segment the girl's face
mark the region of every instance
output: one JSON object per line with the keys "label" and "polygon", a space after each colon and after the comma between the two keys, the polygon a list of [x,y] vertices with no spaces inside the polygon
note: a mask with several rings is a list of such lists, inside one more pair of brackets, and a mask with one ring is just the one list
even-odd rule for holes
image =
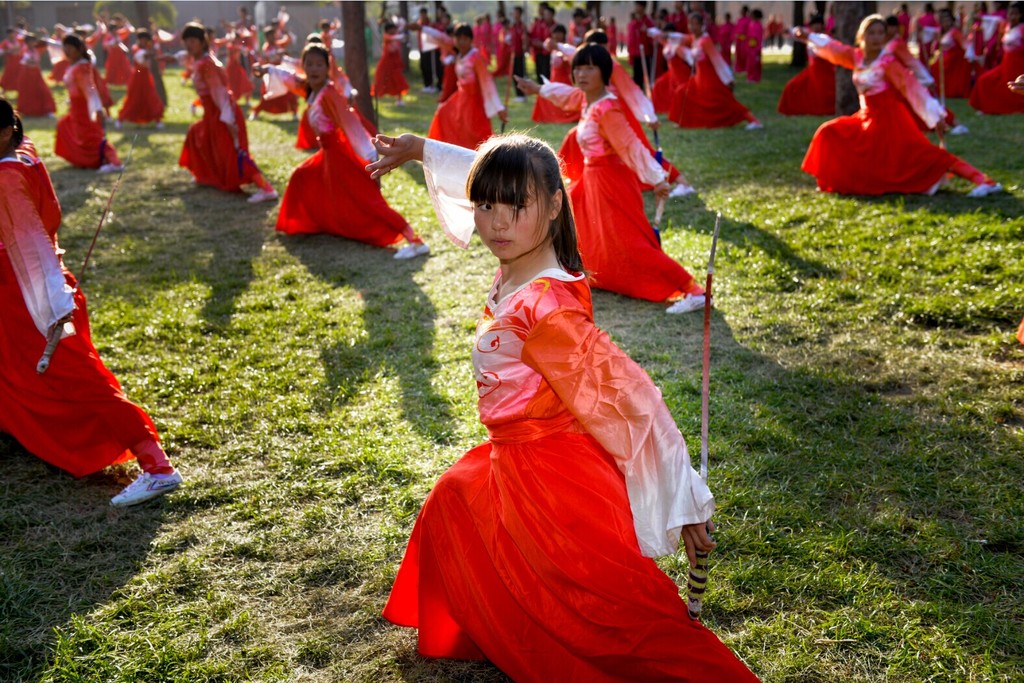
{"label": "girl's face", "polygon": [[1007,18],[1008,22],[1011,26],[1015,26],[1019,24],[1021,19],[1021,15],[1019,9],[1015,7],[1011,7],[1007,13]]}
{"label": "girl's face", "polygon": [[455,37],[454,43],[460,54],[465,54],[469,52],[472,47],[472,38],[464,35],[460,35]]}
{"label": "girl's face", "polygon": [[689,28],[692,35],[696,36],[700,36],[703,32],[703,23],[701,19],[695,16],[691,16],[688,20]]}
{"label": "girl's face", "polygon": [[943,31],[948,31],[953,25],[953,21],[952,16],[947,13],[943,12],[939,17],[940,28],[941,27]]}
{"label": "girl's face", "polygon": [[591,95],[600,93],[605,87],[602,77],[600,68],[594,65],[588,64],[580,64],[573,68],[573,78],[576,86],[586,94]]}
{"label": "girl's face", "polygon": [[313,90],[317,90],[326,83],[328,74],[329,66],[321,54],[313,53],[308,53],[303,61],[303,68],[306,75],[307,83]]}
{"label": "girl's face", "polygon": [[505,204],[478,203],[474,207],[474,219],[476,230],[483,242],[502,264],[509,264],[519,260],[543,253],[546,244],[550,249],[549,226],[561,208],[562,194],[560,189],[552,199],[550,208],[545,207],[535,197],[531,197],[526,205],[519,208],[517,216],[513,206]]}
{"label": "girl's face", "polygon": [[183,40],[183,43],[189,55],[195,58],[201,57],[206,50],[204,41],[196,37],[188,37]]}
{"label": "girl's face", "polygon": [[62,49],[66,58],[69,62],[73,63],[81,59],[83,55],[78,48],[70,44],[63,44]]}
{"label": "girl's face", "polygon": [[871,51],[880,51],[884,46],[886,38],[885,27],[882,22],[875,21],[869,25],[865,32],[861,41],[862,48]]}

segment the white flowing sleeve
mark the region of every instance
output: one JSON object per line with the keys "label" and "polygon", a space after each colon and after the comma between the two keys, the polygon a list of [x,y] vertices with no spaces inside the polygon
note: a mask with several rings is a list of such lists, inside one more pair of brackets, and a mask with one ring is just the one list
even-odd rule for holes
{"label": "white flowing sleeve", "polygon": [[523,362],[542,375],[583,428],[612,455],[624,476],[636,533],[642,555],[652,558],[677,552],[682,525],[705,523],[715,510],[714,498],[706,483],[693,468],[685,441],[667,408],[660,392],[643,369],[631,359],[581,310],[559,309],[540,320],[531,331],[523,346]]}
{"label": "white flowing sleeve", "polygon": [[475,159],[475,152],[466,148],[434,140],[427,139],[424,143],[423,160],[424,174],[428,192],[441,226],[452,241],[461,247],[466,248],[475,229],[473,217],[473,208],[466,194],[466,185],[471,167]]}
{"label": "white flowing sleeve", "polygon": [[543,83],[538,94],[562,110],[572,112],[581,112],[585,106],[586,102],[585,94],[573,85],[548,81],[542,76]]}
{"label": "white flowing sleeve", "polygon": [[[0,172],[4,190],[0,194],[0,238],[9,256],[27,308],[38,331],[45,337],[53,325],[74,310],[73,291],[65,279],[57,254],[34,204],[30,197],[26,181],[19,172]],[[65,333],[74,331],[66,325]]]}

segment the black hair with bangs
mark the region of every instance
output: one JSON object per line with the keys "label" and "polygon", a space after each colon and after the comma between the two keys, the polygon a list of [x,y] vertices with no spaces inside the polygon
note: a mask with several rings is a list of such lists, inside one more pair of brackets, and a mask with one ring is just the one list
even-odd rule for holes
{"label": "black hair with bangs", "polygon": [[573,70],[582,65],[589,65],[596,66],[600,71],[604,85],[608,86],[612,74],[613,66],[612,58],[610,52],[604,47],[594,43],[590,43],[580,48],[573,57],[572,64]]}
{"label": "black hair with bangs", "polygon": [[534,198],[545,208],[549,207],[556,192],[562,191],[562,204],[558,215],[550,222],[548,234],[560,265],[569,272],[582,273],[584,269],[578,246],[576,230],[568,195],[563,182],[560,164],[554,150],[543,141],[520,134],[492,137],[480,146],[467,181],[467,195],[473,204],[487,203],[508,205],[514,207],[515,215]]}

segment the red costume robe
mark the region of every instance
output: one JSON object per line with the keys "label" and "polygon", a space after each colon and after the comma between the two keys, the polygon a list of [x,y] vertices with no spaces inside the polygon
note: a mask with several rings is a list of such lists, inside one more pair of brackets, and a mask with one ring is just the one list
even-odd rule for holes
{"label": "red costume robe", "polygon": [[69,67],[65,75],[65,82],[70,102],[69,112],[58,121],[56,130],[55,153],[75,166],[96,169],[103,165],[120,163],[118,156],[106,138],[100,114],[104,108],[97,85],[98,75],[89,58],[83,58]]}
{"label": "red costume robe", "polygon": [[918,128],[905,103],[909,104],[930,128],[945,116],[945,110],[911,75],[892,53],[884,51],[870,64],[864,64],[862,51],[832,40],[822,34],[810,34],[818,55],[841,67],[853,70],[853,79],[861,97],[862,107],[855,115],[839,117],[822,125],[814,135],[802,164],[803,170],[815,176],[820,190],[844,194],[871,195],[890,193],[926,193],[935,186],[958,160],[955,156],[931,143]]}
{"label": "red costume robe", "polygon": [[382,54],[376,70],[372,92],[373,96],[403,96],[409,91],[409,85],[403,73],[405,67],[402,57],[402,43],[405,38],[404,34],[391,35],[384,33],[383,38]]}
{"label": "red costume robe", "polygon": [[[227,84],[227,76],[224,68],[211,53],[206,53],[194,64],[191,77],[196,91],[202,102],[203,118],[189,127],[179,160],[179,165],[188,169],[193,175],[197,184],[210,186],[229,192],[241,192],[241,186],[253,182],[259,173],[259,169],[249,156],[246,125],[240,109],[232,97]],[[237,127],[237,147],[232,137],[229,123]]]}
{"label": "red costume robe", "polygon": [[692,75],[692,68],[684,55],[690,50],[682,45],[684,34],[680,33],[669,33],[667,42],[662,51],[666,58],[667,64],[667,70],[658,76],[652,88],[652,100],[656,113],[668,113],[672,108],[676,92],[685,85]]}
{"label": "red costume robe", "polygon": [[241,56],[243,48],[238,38],[227,41],[227,62],[226,66],[228,77],[229,87],[236,101],[247,98],[254,90],[252,79],[242,63]]}
{"label": "red costume robe", "polygon": [[808,65],[785,85],[777,107],[778,112],[788,116],[801,115],[826,116],[835,114],[836,85],[835,78],[835,66],[828,60],[815,56],[813,46],[808,47]]}
{"label": "red costume robe", "polygon": [[[566,111],[556,106],[545,98],[537,97],[535,101],[531,119],[536,123],[569,123],[577,121],[579,117],[578,112]],[[571,59],[557,48],[551,52],[551,82],[566,84],[571,84]]]}
{"label": "red costume robe", "polygon": [[128,82],[126,96],[118,115],[118,120],[142,124],[162,120],[164,109],[164,105],[157,91],[153,75],[149,68],[150,58],[148,51],[137,48],[133,54],[134,70]]}
{"label": "red costume robe", "polygon": [[[56,237],[62,214],[49,177],[30,144],[23,144],[16,155],[0,161],[0,292],[0,367],[0,432],[11,434],[27,451],[79,478],[135,456],[128,449],[144,441],[159,437],[149,416],[126,398],[116,378],[105,367],[92,343],[85,298],[71,273],[63,265]],[[42,375],[35,370],[44,348],[48,329],[71,312],[72,317],[52,357],[49,369]]]}
{"label": "red costume robe", "polygon": [[40,43],[36,50],[26,50],[19,70],[17,90],[18,94],[17,107],[20,114],[27,117],[39,117],[55,114],[56,108],[53,96],[41,73],[39,60],[41,52],[45,51],[45,45]]}
{"label": "red costume robe", "polygon": [[0,43],[4,56],[4,67],[2,75],[0,75],[0,90],[17,91],[22,57],[24,47],[23,43],[18,37],[6,39]]}
{"label": "red costume robe", "polygon": [[1024,73],[1024,24],[1019,23],[1006,32],[1002,41],[1004,58],[1000,65],[981,75],[972,90],[969,102],[973,108],[986,114],[1001,114],[1024,113],[1024,96],[1008,90],[1007,83],[1015,80],[1017,76]]}
{"label": "red costume robe", "polygon": [[968,97],[971,92],[973,64],[966,58],[966,41],[959,28],[953,27],[943,35],[939,42],[942,54],[938,58],[943,60],[942,70],[937,62],[931,66],[931,73],[939,88],[940,74],[945,80],[944,93],[947,99]]}
{"label": "red costume robe", "polygon": [[[102,41],[106,54],[105,71],[105,80],[110,85],[126,86],[132,73],[132,66],[129,58],[128,49],[121,40],[130,33],[125,29],[117,29],[116,31],[105,34]],[[125,36],[121,36],[122,31]]]}
{"label": "red costume robe", "polygon": [[490,118],[504,109],[487,65],[479,51],[473,48],[466,54],[458,57],[454,66],[458,88],[456,93],[439,105],[429,128],[428,137],[473,149],[493,134]]}
{"label": "red costume robe", "polygon": [[400,241],[409,224],[402,216],[388,205],[377,184],[364,169],[376,156],[368,135],[339,92],[329,82],[310,98],[307,110],[311,126],[317,134],[321,148],[293,171],[282,201],[276,225],[276,230],[289,234],[328,233],[378,246],[388,246]]}
{"label": "red costume robe", "polygon": [[695,62],[694,74],[675,96],[681,102],[671,110],[677,113],[671,119],[682,128],[712,128],[729,127],[745,121],[755,120],[748,109],[738,102],[729,86],[733,81],[733,75],[709,35],[705,32],[697,41],[692,51]]}

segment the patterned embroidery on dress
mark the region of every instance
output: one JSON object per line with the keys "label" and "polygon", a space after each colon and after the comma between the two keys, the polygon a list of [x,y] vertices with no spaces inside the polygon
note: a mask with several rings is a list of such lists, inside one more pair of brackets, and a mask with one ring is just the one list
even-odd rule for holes
{"label": "patterned embroidery on dress", "polygon": [[550,282],[544,278],[535,280],[527,289],[532,289],[537,285],[541,285],[543,289],[527,300],[517,294],[512,297],[513,301],[505,312],[497,319],[490,317],[490,311],[485,311],[485,315],[478,324],[478,332],[476,344],[477,350],[482,353],[492,353],[498,351],[501,346],[500,334],[507,331],[512,333],[521,341],[525,341],[530,332],[536,324],[537,320],[535,307],[538,300],[544,296],[550,288]]}

